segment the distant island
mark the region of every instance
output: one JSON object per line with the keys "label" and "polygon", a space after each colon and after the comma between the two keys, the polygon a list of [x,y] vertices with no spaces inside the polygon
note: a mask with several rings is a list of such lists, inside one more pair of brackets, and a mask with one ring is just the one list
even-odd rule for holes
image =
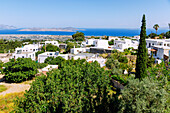
{"label": "distant island", "polygon": [[78,29],[70,27],[66,27],[68,28],[29,28],[17,30],[20,31],[58,31],[71,32],[77,31]]}

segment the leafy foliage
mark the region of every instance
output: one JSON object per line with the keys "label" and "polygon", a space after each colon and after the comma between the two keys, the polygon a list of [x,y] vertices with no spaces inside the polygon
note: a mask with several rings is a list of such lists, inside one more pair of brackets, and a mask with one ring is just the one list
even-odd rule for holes
{"label": "leafy foliage", "polygon": [[150,38],[154,38],[158,35],[156,33],[152,33],[148,35]]}
{"label": "leafy foliage", "polygon": [[44,52],[46,47],[46,51],[52,52],[54,52],[59,51],[60,53],[60,48],[57,46],[51,44],[47,44],[45,48],[45,46],[42,47],[42,52],[43,50]]}
{"label": "leafy foliage", "polygon": [[21,47],[22,46],[22,42],[20,41],[14,40],[16,41],[8,41],[1,39],[0,40],[0,53],[6,53],[10,50],[12,52],[16,49],[14,48]]}
{"label": "leafy foliage", "polygon": [[156,34],[157,32],[157,31],[159,27],[159,26],[160,25],[156,24],[152,27],[156,30]]}
{"label": "leafy foliage", "polygon": [[168,103],[167,104],[167,100],[169,96],[169,95],[166,91],[166,90],[162,88],[161,84],[163,84],[159,81],[155,81],[152,79],[146,77],[141,81],[138,80],[140,79],[135,79],[129,80],[128,85],[121,91],[122,93],[122,97],[120,101],[120,113],[163,113],[167,112],[168,113],[170,109],[168,108],[170,107]]}
{"label": "leafy foliage", "polygon": [[72,59],[62,63],[58,70],[52,70],[52,71],[48,73],[47,77],[45,76],[41,76],[37,78],[36,78],[35,82],[33,82],[31,87],[29,91],[25,94],[24,98],[21,99],[16,102],[17,106],[16,112],[71,112],[109,112],[113,111],[113,102],[114,98],[108,93],[111,89],[110,84],[109,86],[110,80],[110,79],[107,72],[102,68],[100,66],[97,62],[89,63],[79,60],[76,61]]}
{"label": "leafy foliage", "polygon": [[114,45],[114,39],[113,39],[107,43],[109,43],[109,45]]}
{"label": "leafy foliage", "polygon": [[65,59],[60,56],[59,56],[55,58],[53,57],[49,57],[45,59],[45,63],[53,65],[61,65],[62,62],[67,61]]}
{"label": "leafy foliage", "polygon": [[49,64],[45,63],[37,63],[37,68],[40,69],[41,69],[47,66]]}
{"label": "leafy foliage", "polygon": [[66,52],[69,53],[71,48],[74,48],[74,46],[77,47],[77,44],[76,44],[72,42],[68,42],[67,45]]}
{"label": "leafy foliage", "polygon": [[146,37],[146,24],[145,15],[143,15],[141,30],[140,37],[140,43],[138,47],[138,50],[136,64],[136,78],[140,78],[140,79],[144,78],[147,74],[146,72],[147,64],[146,66],[147,60],[147,54],[146,43],[146,39],[145,41]]}
{"label": "leafy foliage", "polygon": [[72,38],[77,41],[83,41],[85,37],[84,34],[85,33],[79,32],[77,31],[76,33],[72,35]]}
{"label": "leafy foliage", "polygon": [[156,80],[161,80],[165,78],[166,77],[168,77],[168,81],[170,81],[170,71],[166,69],[168,68],[165,67],[165,63],[162,61],[161,63],[156,65],[157,66],[151,67],[150,67],[147,69],[148,73],[148,75],[154,77],[158,79]]}
{"label": "leafy foliage", "polygon": [[168,31],[169,32],[166,32],[165,36],[167,36],[165,37],[169,39],[170,37],[170,31]]}
{"label": "leafy foliage", "polygon": [[7,82],[21,82],[27,80],[29,80],[33,78],[37,72],[37,64],[29,58],[18,58],[15,62],[15,59],[11,59],[10,62],[9,62],[5,64],[4,63],[5,69],[3,71],[4,75],[5,73],[5,78]]}

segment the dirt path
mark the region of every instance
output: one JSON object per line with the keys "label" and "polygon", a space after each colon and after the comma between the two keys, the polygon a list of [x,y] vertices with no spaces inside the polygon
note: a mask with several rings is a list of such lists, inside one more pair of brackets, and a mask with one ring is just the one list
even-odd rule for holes
{"label": "dirt path", "polygon": [[16,84],[12,83],[14,84],[4,83],[0,83],[0,85],[3,85],[7,87],[8,89],[7,90],[0,93],[0,95],[5,95],[11,93],[24,92],[22,91],[29,90],[30,86],[29,84]]}

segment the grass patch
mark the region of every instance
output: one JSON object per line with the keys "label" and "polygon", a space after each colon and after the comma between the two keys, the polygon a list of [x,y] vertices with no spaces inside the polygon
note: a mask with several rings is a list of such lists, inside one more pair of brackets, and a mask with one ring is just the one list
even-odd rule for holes
{"label": "grass patch", "polygon": [[11,112],[14,108],[14,101],[16,98],[17,97],[23,97],[24,96],[24,92],[19,92],[21,93],[15,93],[7,94],[4,96],[0,96],[0,113],[7,113]]}
{"label": "grass patch", "polygon": [[6,90],[8,89],[3,85],[0,85],[0,93]]}

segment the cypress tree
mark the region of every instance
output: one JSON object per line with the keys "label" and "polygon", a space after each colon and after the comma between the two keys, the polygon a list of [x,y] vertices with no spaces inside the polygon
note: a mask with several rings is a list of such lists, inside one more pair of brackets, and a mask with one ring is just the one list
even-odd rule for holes
{"label": "cypress tree", "polygon": [[136,74],[135,78],[139,78],[140,79],[144,78],[147,74],[146,70],[147,68],[147,64],[146,66],[147,60],[147,53],[146,44],[146,40],[145,40],[147,35],[146,34],[146,24],[145,15],[143,15],[141,30],[140,35],[140,43],[138,47],[138,50],[136,64]]}

